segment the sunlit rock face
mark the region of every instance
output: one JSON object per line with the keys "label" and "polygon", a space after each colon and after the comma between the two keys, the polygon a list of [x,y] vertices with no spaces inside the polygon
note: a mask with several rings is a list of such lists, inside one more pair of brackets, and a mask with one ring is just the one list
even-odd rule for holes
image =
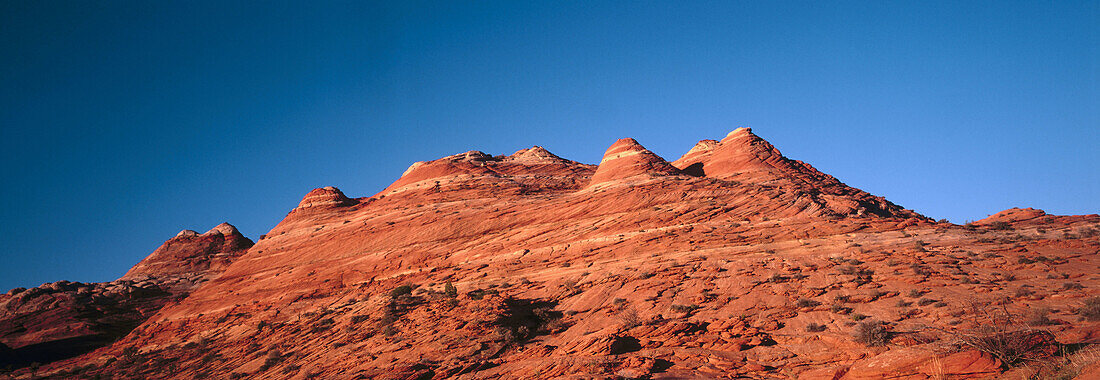
{"label": "sunlit rock face", "polygon": [[[349,198],[333,187],[313,190],[271,231],[179,302],[166,303],[118,342],[76,358],[44,366],[36,374],[64,378],[72,369],[118,378],[370,378],[374,379],[623,378],[983,378],[1005,376],[1002,358],[952,343],[990,326],[972,305],[992,305],[1020,316],[1046,306],[1050,322],[1020,338],[1029,345],[1029,363],[1046,360],[1063,345],[1097,342],[1098,323],[1078,314],[1100,286],[1095,271],[1100,244],[1098,215],[1056,216],[1016,212],[993,226],[941,224],[788,158],[749,129],[737,129],[721,140],[703,140],[671,164],[630,138],[613,142],[598,165],[573,162],[537,146],[505,156],[473,151],[413,164],[389,187],[369,197]],[[232,233],[219,230],[223,240],[193,232],[181,234],[172,246],[225,247]],[[188,261],[193,255],[165,250],[155,262]],[[178,265],[185,274],[199,265]]]}

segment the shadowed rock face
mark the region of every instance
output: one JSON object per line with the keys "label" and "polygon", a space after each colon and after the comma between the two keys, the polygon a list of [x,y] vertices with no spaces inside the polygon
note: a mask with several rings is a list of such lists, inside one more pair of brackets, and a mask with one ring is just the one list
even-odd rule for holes
{"label": "shadowed rock face", "polygon": [[[719,141],[704,141],[671,165],[630,139],[614,143],[598,167],[561,159],[537,147],[501,157],[474,151],[415,164],[392,185],[374,196],[296,209],[223,271],[178,303],[170,303],[113,345],[45,367],[38,373],[64,379],[72,369],[115,377],[370,378],[374,379],[623,378],[976,378],[1002,374],[1003,359],[975,350],[943,351],[960,337],[994,326],[970,304],[996,305],[1019,316],[1036,307],[1051,307],[1049,334],[1027,335],[1034,352],[1049,353],[1063,343],[1097,342],[1097,322],[1081,320],[1075,313],[1100,285],[1094,271],[1100,246],[1100,215],[1015,220],[997,228],[939,223],[848,186],[806,165],[784,158],[767,142],[742,129]],[[853,336],[860,324],[877,319],[872,338]]]}
{"label": "shadowed rock face", "polygon": [[45,363],[77,355],[108,344],[123,336],[154,314],[165,304],[181,299],[201,283],[217,275],[254,244],[231,225],[224,223],[203,234],[185,230],[169,240],[116,281],[102,283],[56,282],[29,289],[14,289],[0,296],[0,342],[11,350],[5,355],[0,355],[0,366],[23,366],[34,362]]}

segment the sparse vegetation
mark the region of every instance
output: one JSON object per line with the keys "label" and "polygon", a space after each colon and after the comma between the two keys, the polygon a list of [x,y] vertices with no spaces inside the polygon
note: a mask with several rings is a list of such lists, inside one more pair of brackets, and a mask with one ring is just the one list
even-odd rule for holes
{"label": "sparse vegetation", "polygon": [[413,288],[411,285],[405,284],[406,285],[401,285],[391,290],[390,294],[389,292],[390,297],[396,299],[405,296],[411,295]]}
{"label": "sparse vegetation", "polygon": [[1099,296],[1086,299],[1083,306],[1077,310],[1077,314],[1089,321],[1096,321],[1100,320],[1100,296]]}
{"label": "sparse vegetation", "polygon": [[806,331],[811,332],[821,332],[826,330],[826,326],[822,324],[814,323],[809,323],[806,327]]}
{"label": "sparse vegetation", "polygon": [[686,313],[690,313],[702,307],[698,305],[693,304],[689,305],[681,305],[677,304],[671,306],[670,309],[676,312]]}
{"label": "sparse vegetation", "polygon": [[1037,307],[1028,311],[1025,323],[1032,326],[1043,326],[1056,324],[1055,322],[1048,317],[1051,312],[1051,309],[1047,307]]}
{"label": "sparse vegetation", "polygon": [[457,297],[458,293],[457,288],[454,286],[452,282],[449,281],[445,283],[444,289],[444,293],[446,297],[451,298],[453,299]]}
{"label": "sparse vegetation", "polygon": [[638,326],[642,324],[642,319],[638,315],[636,310],[632,308],[627,308],[620,313],[618,317],[624,329],[629,329]]}
{"label": "sparse vegetation", "polygon": [[856,342],[864,344],[868,346],[881,346],[887,344],[890,339],[890,334],[887,328],[880,321],[872,320],[868,320],[857,325],[852,336]]}
{"label": "sparse vegetation", "polygon": [[821,302],[815,300],[809,299],[799,299],[796,303],[796,307],[801,308],[806,308],[815,307],[821,305]]}

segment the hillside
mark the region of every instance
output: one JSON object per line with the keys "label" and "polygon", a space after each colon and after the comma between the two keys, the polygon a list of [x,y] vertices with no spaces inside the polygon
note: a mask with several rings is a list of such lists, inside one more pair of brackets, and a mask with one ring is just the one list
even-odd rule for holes
{"label": "hillside", "polygon": [[[243,253],[214,264],[194,265],[187,254],[153,254],[124,277],[208,268],[220,271],[176,302],[167,302],[117,343],[39,368],[15,370],[14,377],[276,378],[467,379],[526,378],[809,378],[832,379],[1017,377],[1041,370],[1043,375],[1099,376],[1100,296],[1100,215],[1052,216],[1037,210],[1010,210],[967,226],[938,222],[846,184],[808,164],[789,159],[749,129],[738,129],[721,140],[704,140],[671,163],[629,138],[613,143],[597,166],[573,162],[537,146],[505,156],[474,151],[414,164],[391,185],[374,196],[351,198],[334,187],[315,188],[277,225]],[[1011,345],[1020,353],[988,345]]]}

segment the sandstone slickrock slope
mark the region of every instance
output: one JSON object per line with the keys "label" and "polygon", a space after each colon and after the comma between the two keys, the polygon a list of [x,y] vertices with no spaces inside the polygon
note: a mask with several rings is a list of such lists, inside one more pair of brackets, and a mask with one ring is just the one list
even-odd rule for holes
{"label": "sandstone slickrock slope", "polygon": [[87,283],[60,281],[29,289],[14,289],[0,296],[0,341],[10,352],[0,354],[0,367],[44,363],[76,355],[110,343],[126,334],[166,304],[181,299],[196,286],[220,273],[233,260],[254,244],[229,224],[224,223],[203,234],[185,230],[166,242],[116,281],[101,283]]}
{"label": "sandstone slickrock slope", "polygon": [[[375,196],[349,199],[333,187],[314,190],[271,231],[216,276],[179,303],[167,304],[116,344],[42,368],[37,375],[55,378],[94,376],[161,378],[581,379],[626,378],[676,379],[751,378],[862,379],[879,378],[982,378],[1025,375],[1027,370],[1053,376],[1072,369],[1057,365],[1065,353],[1086,358],[1100,338],[1089,304],[1097,294],[1100,215],[1013,219],[995,225],[938,223],[785,157],[750,130],[741,129],[718,141],[705,139],[672,164],[628,138],[612,144],[598,167],[562,159],[537,146],[502,157],[474,151],[414,164],[395,182]],[[974,343],[995,338],[1028,345],[1026,358],[989,351]],[[1028,369],[1012,366],[1023,359]]]}

